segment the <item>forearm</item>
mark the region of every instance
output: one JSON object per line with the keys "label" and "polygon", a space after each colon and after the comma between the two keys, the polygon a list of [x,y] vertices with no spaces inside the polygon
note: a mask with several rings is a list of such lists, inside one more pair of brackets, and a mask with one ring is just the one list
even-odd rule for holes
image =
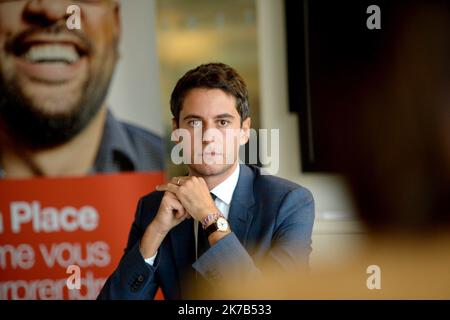
{"label": "forearm", "polygon": [[164,239],[168,232],[162,230],[158,227],[157,223],[153,221],[147,228],[140,242],[140,251],[144,259],[147,259],[155,255],[162,243]]}

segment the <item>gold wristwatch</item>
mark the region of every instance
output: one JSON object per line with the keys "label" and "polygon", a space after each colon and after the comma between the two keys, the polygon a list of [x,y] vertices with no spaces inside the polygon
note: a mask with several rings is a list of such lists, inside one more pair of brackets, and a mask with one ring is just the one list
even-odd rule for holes
{"label": "gold wristwatch", "polygon": [[222,216],[217,216],[219,217],[215,219],[214,222],[205,228],[205,232],[207,236],[207,237],[216,231],[225,232],[229,231],[230,228],[229,225],[228,221]]}

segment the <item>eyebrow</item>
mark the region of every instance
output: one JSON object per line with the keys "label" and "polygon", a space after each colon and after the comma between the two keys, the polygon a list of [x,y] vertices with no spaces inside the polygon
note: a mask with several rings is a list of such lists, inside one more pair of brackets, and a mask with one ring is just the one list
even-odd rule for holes
{"label": "eyebrow", "polygon": [[[232,119],[236,118],[232,115],[228,113],[223,113],[225,114],[221,114],[214,117],[216,119]],[[204,119],[200,116],[195,114],[188,114],[190,115],[186,115],[183,119],[183,120],[200,119]]]}

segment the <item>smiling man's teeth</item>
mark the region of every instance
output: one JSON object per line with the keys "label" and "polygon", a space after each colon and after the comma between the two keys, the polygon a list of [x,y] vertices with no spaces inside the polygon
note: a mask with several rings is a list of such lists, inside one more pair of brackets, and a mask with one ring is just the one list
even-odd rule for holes
{"label": "smiling man's teeth", "polygon": [[80,57],[78,53],[72,45],[67,45],[54,44],[50,45],[37,45],[31,46],[29,50],[25,54],[25,58],[29,61],[33,63],[47,62],[61,62],[69,64],[75,63]]}

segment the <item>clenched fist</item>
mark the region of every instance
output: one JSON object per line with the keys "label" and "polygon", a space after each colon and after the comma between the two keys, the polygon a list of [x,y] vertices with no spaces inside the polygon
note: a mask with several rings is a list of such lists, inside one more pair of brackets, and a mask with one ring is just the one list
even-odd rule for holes
{"label": "clenched fist", "polygon": [[211,196],[207,185],[204,179],[200,177],[190,176],[178,177],[172,178],[171,182],[164,185],[157,186],[157,191],[164,191],[173,193],[179,201],[186,212],[196,220],[201,221],[210,213],[214,213],[219,212]]}
{"label": "clenched fist", "polygon": [[154,219],[147,227],[140,244],[140,250],[142,255],[146,259],[155,255],[164,238],[171,229],[186,219],[190,217],[188,213],[174,194],[167,191],[164,195],[157,213]]}

